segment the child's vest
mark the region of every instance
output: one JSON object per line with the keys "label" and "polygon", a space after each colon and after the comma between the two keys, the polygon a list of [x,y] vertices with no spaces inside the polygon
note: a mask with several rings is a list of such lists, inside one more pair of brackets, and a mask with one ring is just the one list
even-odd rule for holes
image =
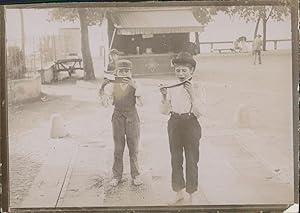
{"label": "child's vest", "polygon": [[122,111],[130,111],[135,109],[136,101],[135,90],[136,89],[131,86],[128,85],[125,90],[122,89],[120,85],[121,84],[114,84],[113,93],[113,105],[115,106],[115,110]]}

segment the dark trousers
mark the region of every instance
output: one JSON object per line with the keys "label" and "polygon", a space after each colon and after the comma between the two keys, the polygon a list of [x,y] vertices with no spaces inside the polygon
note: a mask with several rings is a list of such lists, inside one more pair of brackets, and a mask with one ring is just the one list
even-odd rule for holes
{"label": "dark trousers", "polygon": [[[171,155],[172,177],[172,187],[175,192],[177,192],[185,188],[188,193],[192,193],[198,190],[198,172],[199,152],[199,143],[201,136],[201,127],[196,117],[192,114],[189,116],[180,116],[171,115],[171,116],[168,122],[168,132],[170,149]],[[186,164],[186,183],[183,174],[183,150],[185,154]]]}
{"label": "dark trousers", "polygon": [[112,118],[113,135],[114,143],[114,159],[112,171],[113,171],[113,177],[121,179],[123,172],[123,155],[126,142],[127,143],[130,159],[130,165],[131,177],[133,178],[139,175],[138,160],[138,146],[140,135],[140,121],[136,109],[134,110],[125,112],[114,110]]}

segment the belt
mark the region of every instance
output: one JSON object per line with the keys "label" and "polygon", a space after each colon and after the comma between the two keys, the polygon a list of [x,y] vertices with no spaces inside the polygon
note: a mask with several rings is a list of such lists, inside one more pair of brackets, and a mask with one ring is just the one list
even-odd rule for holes
{"label": "belt", "polygon": [[172,118],[173,117],[183,119],[190,119],[195,117],[195,116],[192,112],[186,113],[182,113],[170,112]]}

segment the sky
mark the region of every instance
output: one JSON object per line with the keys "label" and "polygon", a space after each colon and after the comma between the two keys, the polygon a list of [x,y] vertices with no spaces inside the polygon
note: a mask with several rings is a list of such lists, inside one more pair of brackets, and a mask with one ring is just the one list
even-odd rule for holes
{"label": "sky", "polygon": [[[213,17],[213,20],[206,26],[204,31],[200,35],[200,41],[232,41],[241,36],[246,36],[250,40],[252,39],[255,26],[255,22],[251,22],[247,23],[237,16],[231,17],[221,13]],[[57,34],[59,28],[72,27],[79,27],[79,23],[73,23],[49,22],[49,16],[48,14],[49,10],[41,9],[27,9],[23,11],[24,16],[25,34],[28,41],[27,44],[29,48],[33,46],[34,42],[37,43],[38,39],[44,35],[51,34]],[[7,33],[7,40],[9,44],[20,44],[21,33],[20,26],[20,15],[19,10],[11,9],[6,10],[6,21],[7,25],[6,29]],[[267,39],[291,39],[291,33],[290,16],[284,21],[280,22],[276,22],[272,20],[268,21],[267,35]],[[99,53],[99,46],[107,40],[107,38],[103,38],[106,34],[105,27],[94,26],[89,28],[90,37],[92,54],[96,54]],[[262,33],[260,28],[259,33]]]}

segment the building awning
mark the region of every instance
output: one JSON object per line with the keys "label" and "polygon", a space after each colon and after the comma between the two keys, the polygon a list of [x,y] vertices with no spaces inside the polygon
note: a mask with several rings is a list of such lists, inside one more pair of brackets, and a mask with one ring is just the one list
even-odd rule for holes
{"label": "building awning", "polygon": [[116,14],[114,14],[114,24],[117,30],[117,34],[126,35],[149,34],[154,34],[177,33],[198,32],[202,32],[204,28],[194,17],[191,9],[142,9],[141,10],[125,11],[120,11]]}

